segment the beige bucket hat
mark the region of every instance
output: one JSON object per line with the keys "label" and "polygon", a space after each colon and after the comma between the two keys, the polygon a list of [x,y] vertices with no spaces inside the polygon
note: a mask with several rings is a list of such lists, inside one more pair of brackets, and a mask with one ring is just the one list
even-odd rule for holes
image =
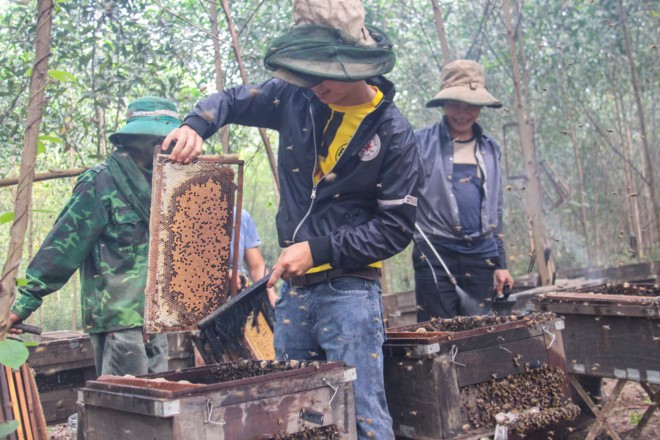
{"label": "beige bucket hat", "polygon": [[294,0],[293,5],[293,13],[294,27],[298,26],[315,25],[330,28],[340,29],[345,33],[344,40],[352,40],[353,44],[365,46],[375,46],[376,42],[371,36],[365,25],[365,11],[361,0]]}
{"label": "beige bucket hat", "polygon": [[442,70],[441,75],[441,90],[433,99],[426,103],[426,107],[434,107],[443,106],[446,101],[457,101],[469,104],[494,108],[498,108],[502,107],[502,103],[490,94],[486,88],[484,78],[484,71],[482,65],[471,60],[456,60],[445,65]]}

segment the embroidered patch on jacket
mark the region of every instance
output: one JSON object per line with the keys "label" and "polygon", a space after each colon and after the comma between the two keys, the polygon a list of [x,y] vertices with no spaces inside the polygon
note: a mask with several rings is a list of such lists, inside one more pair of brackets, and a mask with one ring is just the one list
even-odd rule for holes
{"label": "embroidered patch on jacket", "polygon": [[413,196],[409,195],[407,195],[404,199],[404,204],[408,204],[413,206],[417,206],[417,198]]}
{"label": "embroidered patch on jacket", "polygon": [[379,154],[381,147],[381,142],[379,136],[376,134],[359,153],[359,156],[362,161],[369,161],[375,158]]}

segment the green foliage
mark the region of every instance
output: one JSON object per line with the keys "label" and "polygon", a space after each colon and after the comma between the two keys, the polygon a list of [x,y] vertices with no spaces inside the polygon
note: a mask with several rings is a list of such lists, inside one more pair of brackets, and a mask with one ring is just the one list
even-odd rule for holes
{"label": "green foliage", "polygon": [[17,429],[19,425],[18,421],[14,420],[8,422],[0,424],[0,437],[4,437],[7,436],[17,430]]}
{"label": "green foliage", "polygon": [[26,347],[22,342],[11,339],[6,339],[1,341],[0,342],[0,364],[7,366],[13,369],[17,369],[27,360],[29,353]]}
{"label": "green foliage", "polygon": [[631,411],[630,414],[630,424],[634,427],[638,425],[641,420],[643,415],[635,411]]}
{"label": "green foliage", "polygon": [[1,215],[0,216],[0,225],[11,222],[13,222],[15,216],[13,212],[8,212],[10,213],[5,213]]}

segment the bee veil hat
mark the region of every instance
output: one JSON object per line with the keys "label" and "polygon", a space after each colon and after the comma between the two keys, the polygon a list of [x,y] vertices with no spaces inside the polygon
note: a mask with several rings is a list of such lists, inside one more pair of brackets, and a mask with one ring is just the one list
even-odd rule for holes
{"label": "bee veil hat", "polygon": [[377,28],[365,24],[365,10],[360,0],[293,0],[293,25],[288,31],[271,41],[264,58],[265,67],[269,70],[274,71],[273,76],[303,87],[310,87],[326,79],[342,81],[358,81],[390,72],[395,65],[395,57],[391,42],[385,34]]}

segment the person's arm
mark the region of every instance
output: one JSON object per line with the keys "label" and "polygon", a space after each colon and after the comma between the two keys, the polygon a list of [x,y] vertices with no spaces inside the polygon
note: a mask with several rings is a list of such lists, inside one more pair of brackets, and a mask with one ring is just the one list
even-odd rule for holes
{"label": "person's arm", "polygon": [[18,296],[11,310],[20,320],[24,320],[40,307],[45,296],[60,289],[82,264],[92,250],[107,223],[107,211],[95,188],[94,172],[88,172],[79,179],[72,196],[58,217],[54,225],[26,270],[27,285],[20,287]]}
{"label": "person's arm", "polygon": [[288,102],[290,94],[297,88],[277,79],[270,79],[256,86],[240,86],[226,89],[222,91],[211,95],[198,103],[183,121],[182,127],[174,130],[166,137],[162,145],[162,150],[166,152],[173,141],[175,144],[170,154],[170,159],[182,163],[188,163],[203,152],[203,142],[225,125],[232,124],[277,129],[285,118],[284,103]]}

